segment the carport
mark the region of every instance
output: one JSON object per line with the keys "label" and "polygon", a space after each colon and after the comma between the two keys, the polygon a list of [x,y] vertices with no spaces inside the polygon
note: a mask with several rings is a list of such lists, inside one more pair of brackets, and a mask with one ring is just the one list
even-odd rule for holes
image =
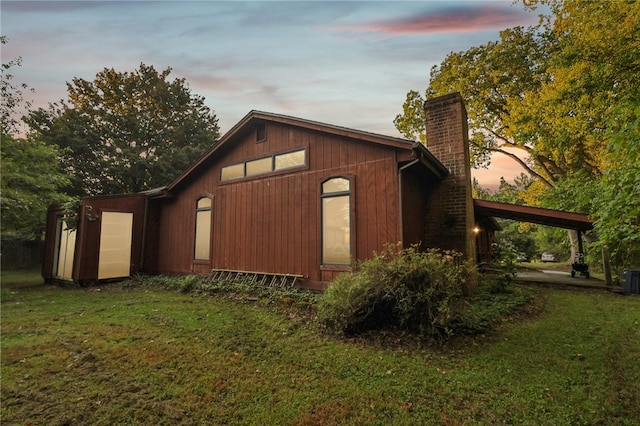
{"label": "carport", "polygon": [[[577,231],[578,237],[579,251],[583,252],[582,234],[593,229],[593,222],[587,215],[578,213],[534,207],[518,205],[484,200],[474,199],[474,204],[475,214],[477,222],[496,217],[524,222],[528,222]],[[605,280],[608,285],[612,285],[612,281],[607,253],[603,251],[603,265],[605,273]]]}

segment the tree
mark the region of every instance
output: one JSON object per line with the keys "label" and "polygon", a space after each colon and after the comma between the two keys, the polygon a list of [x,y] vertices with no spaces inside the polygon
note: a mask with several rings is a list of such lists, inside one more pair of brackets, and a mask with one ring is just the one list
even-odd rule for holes
{"label": "tree", "polygon": [[[0,128],[3,136],[15,134],[18,132],[19,118],[20,110],[27,110],[31,105],[30,101],[25,100],[23,90],[33,91],[26,83],[14,84],[11,69],[17,67],[21,66],[22,58],[18,57],[6,63],[2,63],[1,67],[0,90]],[[6,36],[0,36],[0,44],[5,45],[8,41]]]}
{"label": "tree", "polygon": [[[491,154],[498,153],[510,156],[523,167],[524,171],[540,183],[530,185],[526,192],[536,190],[535,200],[542,200],[541,184],[564,203],[554,203],[561,208],[592,214],[601,235],[616,235],[624,241],[637,241],[637,228],[629,227],[624,235],[616,233],[614,222],[605,220],[612,204],[606,200],[614,181],[624,186],[630,194],[636,194],[631,188],[638,180],[624,184],[626,178],[634,179],[622,161],[612,161],[613,153],[622,151],[615,135],[623,135],[629,141],[633,120],[617,112],[623,103],[625,111],[636,111],[640,96],[637,78],[640,73],[640,3],[620,0],[601,2],[578,0],[527,0],[525,7],[534,11],[539,4],[549,5],[553,14],[542,16],[538,25],[527,29],[516,27],[501,32],[499,41],[472,48],[465,52],[450,53],[441,64],[432,69],[430,81],[425,98],[457,91],[461,93],[467,106],[474,166],[488,166]],[[401,115],[395,119],[396,127],[408,137],[416,138],[418,131],[423,131],[422,98],[415,90],[408,93]],[[625,198],[616,191],[621,210],[635,211],[633,198]],[[593,194],[592,202],[584,202],[579,194],[572,199],[567,196],[580,190]],[[572,239],[572,252],[577,247]]]}
{"label": "tree", "polygon": [[[598,239],[594,246],[606,247],[610,250],[613,263],[619,265],[640,265],[640,100],[632,100],[623,102],[613,110],[609,120],[612,131],[606,135],[605,151],[603,155],[604,172],[597,180],[583,171],[568,176],[553,189],[544,195],[546,205],[556,208],[565,208],[569,205],[580,205],[581,209],[589,211],[596,220],[594,226]],[[625,123],[623,127],[618,124]]]}
{"label": "tree", "polygon": [[52,204],[66,201],[70,199],[60,192],[61,188],[69,184],[69,179],[60,169],[57,159],[60,153],[57,148],[46,144],[36,138],[18,139],[3,133],[2,138],[0,160],[2,167],[2,179],[0,180],[2,233],[5,235],[10,234],[27,239],[35,239],[41,237],[44,227],[47,208]]}
{"label": "tree", "polygon": [[[0,112],[1,137],[0,152],[0,163],[2,167],[2,179],[0,179],[0,207],[2,230],[3,236],[11,235],[28,239],[40,238],[44,227],[46,210],[50,204],[68,200],[59,190],[70,182],[59,168],[58,157],[60,153],[57,147],[44,144],[35,134],[25,138],[19,138],[15,136],[18,131],[18,116],[22,110],[27,111],[30,105],[23,97],[23,90],[30,90],[26,84],[13,84],[11,70],[22,63],[18,58],[2,64],[2,77],[0,81],[0,90],[2,97]],[[1,44],[7,43],[6,37],[1,36]]]}
{"label": "tree", "polygon": [[67,85],[68,99],[50,105],[48,110],[40,109],[31,113],[27,121],[32,129],[41,133],[46,143],[70,149],[60,158],[63,166],[72,177],[73,183],[71,191],[74,195],[89,195],[137,192],[168,184],[217,140],[219,136],[218,119],[204,103],[204,98],[191,93],[184,79],[167,80],[172,68],[158,73],[153,66],[142,65],[133,72],[119,72],[106,68],[97,74],[93,83],[76,77]]}
{"label": "tree", "polygon": [[[489,43],[479,47],[474,47],[465,52],[450,53],[440,65],[432,68],[430,82],[424,98],[429,98],[453,92],[461,92],[467,109],[470,132],[470,148],[474,167],[488,167],[492,153],[501,153],[514,159],[530,174],[546,182],[546,177],[541,175],[534,167],[532,163],[536,159],[526,157],[533,149],[527,140],[516,140],[509,124],[508,100],[514,98],[522,99],[528,90],[536,90],[545,78],[544,72],[549,42],[545,37],[540,36],[537,29],[525,29],[518,27],[501,32],[501,41]],[[409,138],[423,140],[425,130],[423,105],[424,99],[416,90],[408,92],[403,108],[403,114],[397,116],[394,122],[399,131]],[[512,150],[521,151],[521,155],[516,154]]]}
{"label": "tree", "polygon": [[[543,2],[551,7],[555,19],[546,21],[545,27],[555,40],[553,53],[547,59],[545,72],[547,77],[542,85],[521,100],[511,99],[509,105],[512,126],[515,130],[517,138],[529,140],[533,148],[532,155],[542,155],[548,158],[550,166],[558,170],[554,183],[569,174],[583,171],[596,179],[605,171],[604,159],[609,133],[613,130],[609,118],[623,99],[639,99],[640,89],[636,79],[640,72],[640,4],[636,2],[618,1],[604,2],[582,1],[560,1],[553,0]],[[531,2],[533,8],[537,2]]]}
{"label": "tree", "polygon": [[[619,0],[611,2],[571,1],[531,1],[528,7],[534,9],[538,3],[550,4],[554,15],[544,17],[537,26],[529,28],[516,27],[501,32],[499,41],[472,48],[464,52],[450,53],[440,65],[432,68],[429,86],[425,93],[426,98],[457,91],[462,94],[467,108],[471,135],[471,148],[475,167],[488,167],[491,154],[498,153],[512,157],[530,175],[551,188],[568,173],[584,170],[595,176],[603,172],[603,136],[611,106],[630,94],[637,96],[640,86],[636,82],[640,69],[640,3]],[[417,91],[413,90],[407,94],[402,113],[395,118],[396,127],[407,137],[419,140],[424,131],[423,99]]]}
{"label": "tree", "polygon": [[640,99],[635,99],[628,103],[623,102],[618,110],[612,115],[611,120],[617,122],[625,122],[629,124],[619,130],[612,133],[605,154],[605,171],[597,186],[600,196],[595,198],[593,212],[597,219],[595,223],[595,229],[599,236],[601,244],[605,245],[611,249],[614,262],[619,265],[627,265],[640,266]]}

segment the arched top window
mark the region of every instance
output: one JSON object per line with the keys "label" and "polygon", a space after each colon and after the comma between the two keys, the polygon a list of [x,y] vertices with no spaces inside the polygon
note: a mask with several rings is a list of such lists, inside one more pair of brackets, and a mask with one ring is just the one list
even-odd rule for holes
{"label": "arched top window", "polygon": [[211,199],[207,197],[203,197],[198,200],[196,206],[198,210],[203,209],[211,209],[212,204],[212,200]]}
{"label": "arched top window", "polygon": [[212,219],[211,215],[212,207],[212,199],[207,197],[202,197],[196,201],[195,236],[195,241],[194,260],[207,261],[210,259],[211,233],[211,225]]}
{"label": "arched top window", "polygon": [[350,188],[350,182],[347,178],[338,177],[336,178],[332,178],[326,181],[322,185],[322,194],[325,195],[344,192],[349,192]]}
{"label": "arched top window", "polygon": [[343,177],[334,177],[323,182],[321,186],[322,214],[322,265],[350,265],[351,261],[351,203],[350,180]]}

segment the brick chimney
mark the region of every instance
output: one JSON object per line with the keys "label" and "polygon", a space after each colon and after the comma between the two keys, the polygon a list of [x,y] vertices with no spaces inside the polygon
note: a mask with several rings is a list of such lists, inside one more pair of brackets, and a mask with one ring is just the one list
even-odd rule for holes
{"label": "brick chimney", "polygon": [[467,116],[461,95],[458,92],[427,100],[424,105],[426,120],[427,149],[451,172],[435,190],[431,195],[427,211],[425,245],[457,250],[469,258],[475,260],[476,254],[474,229],[475,225],[471,182]]}

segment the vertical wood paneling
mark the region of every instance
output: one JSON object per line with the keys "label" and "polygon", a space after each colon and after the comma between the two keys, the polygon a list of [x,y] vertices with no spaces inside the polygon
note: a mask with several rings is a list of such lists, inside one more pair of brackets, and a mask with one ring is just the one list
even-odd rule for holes
{"label": "vertical wood paneling", "polygon": [[259,250],[261,250],[259,239],[261,240],[260,229],[261,208],[260,204],[262,197],[259,185],[260,181],[254,181],[251,185],[252,190],[251,191],[252,196],[251,201],[251,210],[252,214],[251,218],[252,224],[252,231],[250,237],[251,243],[249,247],[252,259],[252,270],[258,270],[258,266]]}
{"label": "vertical wood paneling", "polygon": [[396,159],[394,157],[386,159],[387,167],[385,167],[394,172],[388,172],[386,181],[387,203],[387,209],[388,227],[386,241],[401,241],[401,230],[399,226],[400,215],[399,202],[399,189],[398,174],[396,166]]}
{"label": "vertical wood paneling", "polygon": [[[265,208],[264,213],[265,225],[264,232],[266,245],[265,246],[266,251],[264,254],[264,258],[262,263],[265,267],[264,271],[272,271],[274,266],[275,258],[274,248],[275,246],[274,242],[275,236],[275,202],[274,195],[272,192],[272,181],[266,181],[266,186],[263,192]],[[270,211],[270,214],[265,213]]]}
{"label": "vertical wood paneling", "polygon": [[324,137],[320,140],[323,146],[323,158],[322,169],[331,169],[333,151],[332,153],[331,139],[328,137]]}
{"label": "vertical wood paneling", "polygon": [[278,231],[276,235],[278,242],[275,269],[277,271],[283,270],[285,266],[287,233],[288,231],[286,221],[287,182],[285,177],[281,179],[276,179],[277,190],[279,195],[278,212],[278,223],[277,225]]}
{"label": "vertical wood paneling", "polygon": [[356,222],[358,243],[357,250],[358,248],[357,256],[359,259],[364,258],[368,248],[368,222],[370,219],[368,215],[368,196],[367,192],[366,161],[366,154],[365,156],[366,145],[362,144],[357,144],[356,157],[356,174],[357,178],[356,211],[357,218]]}
{"label": "vertical wood paneling", "polygon": [[340,165],[338,166],[350,164],[348,162],[348,148],[349,144],[347,143],[340,143],[339,146],[339,152],[340,150],[338,165]]}
{"label": "vertical wood paneling", "polygon": [[278,218],[276,228],[276,236],[277,244],[275,248],[276,254],[276,261],[274,267],[276,271],[282,271],[285,265],[287,232],[286,225],[286,215],[285,217],[286,209],[286,178],[282,178],[280,179],[275,179],[279,202],[277,208],[278,208],[277,215]]}
{"label": "vertical wood paneling", "polygon": [[387,235],[386,197],[387,199],[386,186],[386,179],[387,171],[379,167],[373,167],[370,174],[373,176],[372,189],[375,195],[375,201],[376,219],[377,239],[374,250],[379,250],[379,244],[382,239],[386,239]]}
{"label": "vertical wood paneling", "polygon": [[214,231],[212,235],[213,243],[212,268],[218,268],[222,263],[223,253],[220,241],[223,241],[223,230],[222,225],[224,222],[225,203],[222,201],[223,197],[223,191],[217,191],[214,202],[213,209],[213,225]]}
{"label": "vertical wood paneling", "polygon": [[315,280],[320,280],[319,271],[321,259],[320,258],[320,180],[317,175],[313,175],[309,174],[307,180],[308,196],[307,201],[309,208],[309,220],[307,224],[307,241],[306,250],[308,250],[307,262],[308,261],[307,269],[310,279]]}
{"label": "vertical wood paneling", "polygon": [[352,143],[344,143],[347,147],[347,164],[352,165],[356,165],[358,160],[357,156],[358,144]]}
{"label": "vertical wood paneling", "polygon": [[226,209],[225,210],[225,216],[222,245],[223,247],[223,254],[222,263],[220,268],[229,268],[230,262],[230,254],[231,246],[225,243],[230,240],[230,231],[232,228],[232,213],[233,207],[232,203],[233,201],[232,192],[233,186],[225,186],[224,189],[225,196],[224,199]]}
{"label": "vertical wood paneling", "polygon": [[250,192],[251,186],[251,182],[243,184],[240,188],[242,195],[242,204],[239,216],[243,218],[243,222],[241,238],[240,237],[241,245],[237,261],[243,265],[241,269],[246,270],[252,269],[249,263],[250,259],[249,254],[253,243],[250,240],[252,221],[254,214],[250,207],[249,203],[251,194]]}
{"label": "vertical wood paneling", "polygon": [[268,207],[267,201],[267,197],[265,197],[265,191],[263,184],[258,192],[258,204],[259,208],[257,212],[258,220],[258,227],[257,232],[259,236],[259,244],[256,248],[256,269],[259,271],[267,271],[265,264],[265,259],[267,259],[268,239],[265,234],[267,231],[267,222],[265,213]]}
{"label": "vertical wood paneling", "polygon": [[287,199],[285,216],[286,218],[285,222],[286,232],[283,232],[286,236],[285,253],[285,265],[283,270],[288,271],[292,271],[295,269],[294,256],[295,251],[294,238],[299,237],[295,233],[295,189],[294,182],[296,179],[289,177],[286,180]]}
{"label": "vertical wood paneling", "polygon": [[[267,142],[256,143],[254,131],[248,131],[236,140],[229,141],[229,147],[215,159],[209,169],[179,191],[172,200],[164,201],[160,222],[158,265],[162,272],[177,272],[202,271],[203,265],[193,266],[193,252],[195,200],[204,193],[214,194],[212,238],[212,267],[216,268],[302,274],[315,281],[334,272],[320,272],[320,182],[332,175],[355,176],[352,193],[356,216],[353,220],[355,257],[361,259],[369,257],[374,250],[380,250],[386,242],[398,241],[398,208],[397,167],[393,149],[282,125],[267,124]],[[219,166],[301,147],[308,146],[308,169],[301,171],[230,183],[218,184]]]}
{"label": "vertical wood paneling", "polygon": [[[369,237],[367,241],[366,252],[362,255],[366,256],[366,253],[371,253],[377,248],[378,232],[379,234],[378,217],[379,213],[376,207],[376,195],[377,197],[376,176],[374,170],[372,170],[372,164],[368,163],[365,167],[366,171],[365,175],[366,189],[368,203],[366,212],[367,222],[367,234]],[[368,151],[367,156],[371,155]]]}
{"label": "vertical wood paneling", "polygon": [[294,232],[292,240],[294,243],[293,252],[294,250],[293,266],[292,270],[297,274],[301,274],[302,254],[303,249],[302,242],[304,239],[302,232],[302,223],[304,219],[303,214],[303,206],[307,204],[303,202],[302,183],[304,179],[304,175],[302,175],[297,179],[291,179],[294,186],[294,199],[292,203],[292,208],[295,214],[294,221]]}
{"label": "vertical wood paneling", "polygon": [[326,137],[328,140],[331,152],[330,157],[331,160],[330,163],[327,163],[331,169],[336,169],[341,166],[340,161],[340,145],[341,145],[340,141],[333,137]]}

